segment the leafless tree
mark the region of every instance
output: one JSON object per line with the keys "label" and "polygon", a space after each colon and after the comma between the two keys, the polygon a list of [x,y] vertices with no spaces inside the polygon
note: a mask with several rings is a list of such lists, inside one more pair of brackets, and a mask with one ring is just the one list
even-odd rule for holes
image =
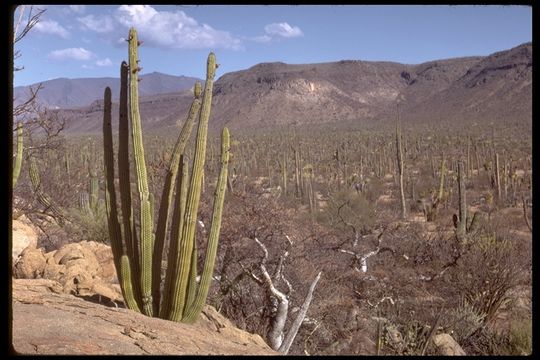
{"label": "leafless tree", "polygon": [[[264,256],[259,264],[259,268],[262,276],[257,276],[254,271],[245,269],[249,276],[266,290],[268,302],[271,307],[271,323],[270,330],[267,335],[268,342],[273,349],[283,354],[287,354],[305,318],[311,302],[314,290],[323,272],[319,272],[312,282],[302,305],[294,321],[285,335],[285,326],[289,312],[289,296],[293,289],[291,284],[285,277],[283,273],[283,268],[284,262],[290,251],[285,251],[280,257],[273,276],[270,275],[266,267],[268,256],[268,251],[265,245],[256,238],[254,238],[255,241],[264,252]],[[275,284],[281,280],[286,284],[288,290],[285,292],[278,290]],[[290,246],[293,242],[287,237]]]}

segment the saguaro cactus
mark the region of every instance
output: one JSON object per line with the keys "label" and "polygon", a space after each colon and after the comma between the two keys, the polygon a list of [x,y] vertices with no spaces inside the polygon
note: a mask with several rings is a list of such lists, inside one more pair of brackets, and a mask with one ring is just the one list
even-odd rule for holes
{"label": "saguaro cactus", "polygon": [[[140,118],[138,107],[138,67],[137,48],[140,44],[135,28],[131,28],[129,34],[129,68],[123,62],[121,70],[120,112],[119,131],[119,183],[123,224],[123,235],[118,218],[114,178],[114,166],[111,121],[111,97],[109,87],[105,91],[104,122],[104,155],[106,174],[106,189],[109,229],[117,273],[128,308],[140,311],[149,316],[157,316],[174,321],[191,322],[195,321],[205,302],[211,281],[217,249],[226,184],[229,155],[229,132],[225,127],[222,134],[221,167],[214,199],[213,214],[202,277],[197,285],[197,252],[195,238],[195,228],[202,187],[208,128],[214,78],[217,67],[214,54],[210,53],[207,64],[207,76],[201,107],[201,85],[196,83],[192,106],[175,145],[166,176],[160,203],[156,230],[153,225],[153,199],[148,187]],[[133,209],[129,179],[128,113],[130,122],[140,210],[140,226],[136,228],[132,219]],[[161,265],[171,206],[174,197],[167,269],[163,293],[161,293]],[[196,143],[190,177],[188,177],[188,167],[184,151],[197,115],[199,119]],[[127,105],[129,79],[129,113]],[[174,183],[176,195],[172,196]]]}
{"label": "saguaro cactus", "polygon": [[400,115],[399,110],[399,102],[398,105],[398,115],[396,125],[396,151],[398,168],[399,178],[400,197],[401,211],[401,218],[406,220],[407,216],[407,207],[405,197],[403,180],[404,170],[403,153],[402,148],[402,144],[401,123],[399,115]]}
{"label": "saguaro cactus", "polygon": [[473,233],[476,229],[478,225],[478,212],[475,212],[470,221],[468,221],[468,212],[466,200],[465,177],[465,170],[463,162],[459,160],[458,165],[458,184],[459,206],[459,217],[455,213],[453,217],[454,222],[454,226],[456,230],[456,234],[460,242],[465,243],[469,234]]}

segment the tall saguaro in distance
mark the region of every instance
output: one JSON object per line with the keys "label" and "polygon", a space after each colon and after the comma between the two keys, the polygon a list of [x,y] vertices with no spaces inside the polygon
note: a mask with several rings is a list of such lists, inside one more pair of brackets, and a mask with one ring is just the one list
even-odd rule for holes
{"label": "tall saguaro in distance", "polygon": [[403,177],[404,179],[404,167],[402,145],[401,120],[400,117],[400,108],[401,98],[398,98],[397,107],[396,135],[396,150],[398,167],[399,179],[400,196],[401,212],[401,218],[406,220],[407,216],[407,211],[405,198]]}

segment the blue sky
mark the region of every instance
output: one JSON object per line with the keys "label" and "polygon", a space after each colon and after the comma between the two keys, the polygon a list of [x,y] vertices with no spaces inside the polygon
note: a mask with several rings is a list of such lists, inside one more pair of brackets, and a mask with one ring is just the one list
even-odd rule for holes
{"label": "blue sky", "polygon": [[[409,5],[365,6],[358,5],[336,6],[324,5],[276,6],[207,5],[203,6],[151,5],[45,5],[46,10],[39,24],[22,40],[15,45],[22,55],[15,62],[15,66],[24,66],[24,70],[15,72],[14,86],[26,85],[61,77],[118,77],[120,62],[127,59],[127,42],[123,41],[130,26],[135,26],[144,44],[138,49],[143,73],[157,72],[205,78],[206,57],[210,51],[215,52],[219,65],[217,77],[229,72],[246,69],[261,62],[281,61],[287,63],[317,63],[344,60],[391,61],[410,64],[445,58],[491,54],[532,40],[532,8],[523,6],[413,6]],[[15,23],[18,18],[20,7],[14,13]],[[28,4],[24,16],[28,14]]]}

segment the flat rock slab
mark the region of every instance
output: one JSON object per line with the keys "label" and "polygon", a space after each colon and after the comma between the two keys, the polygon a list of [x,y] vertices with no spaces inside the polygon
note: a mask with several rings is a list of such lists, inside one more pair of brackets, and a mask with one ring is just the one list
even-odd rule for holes
{"label": "flat rock slab", "polygon": [[229,320],[223,317],[212,307],[206,306],[195,324],[189,325],[145,316],[139,313],[123,308],[111,307],[59,292],[59,285],[56,281],[43,279],[13,279],[13,303],[12,342],[14,351],[20,354],[29,354],[50,355],[54,354],[119,355],[279,355],[270,349],[260,336],[248,333],[233,326]]}

